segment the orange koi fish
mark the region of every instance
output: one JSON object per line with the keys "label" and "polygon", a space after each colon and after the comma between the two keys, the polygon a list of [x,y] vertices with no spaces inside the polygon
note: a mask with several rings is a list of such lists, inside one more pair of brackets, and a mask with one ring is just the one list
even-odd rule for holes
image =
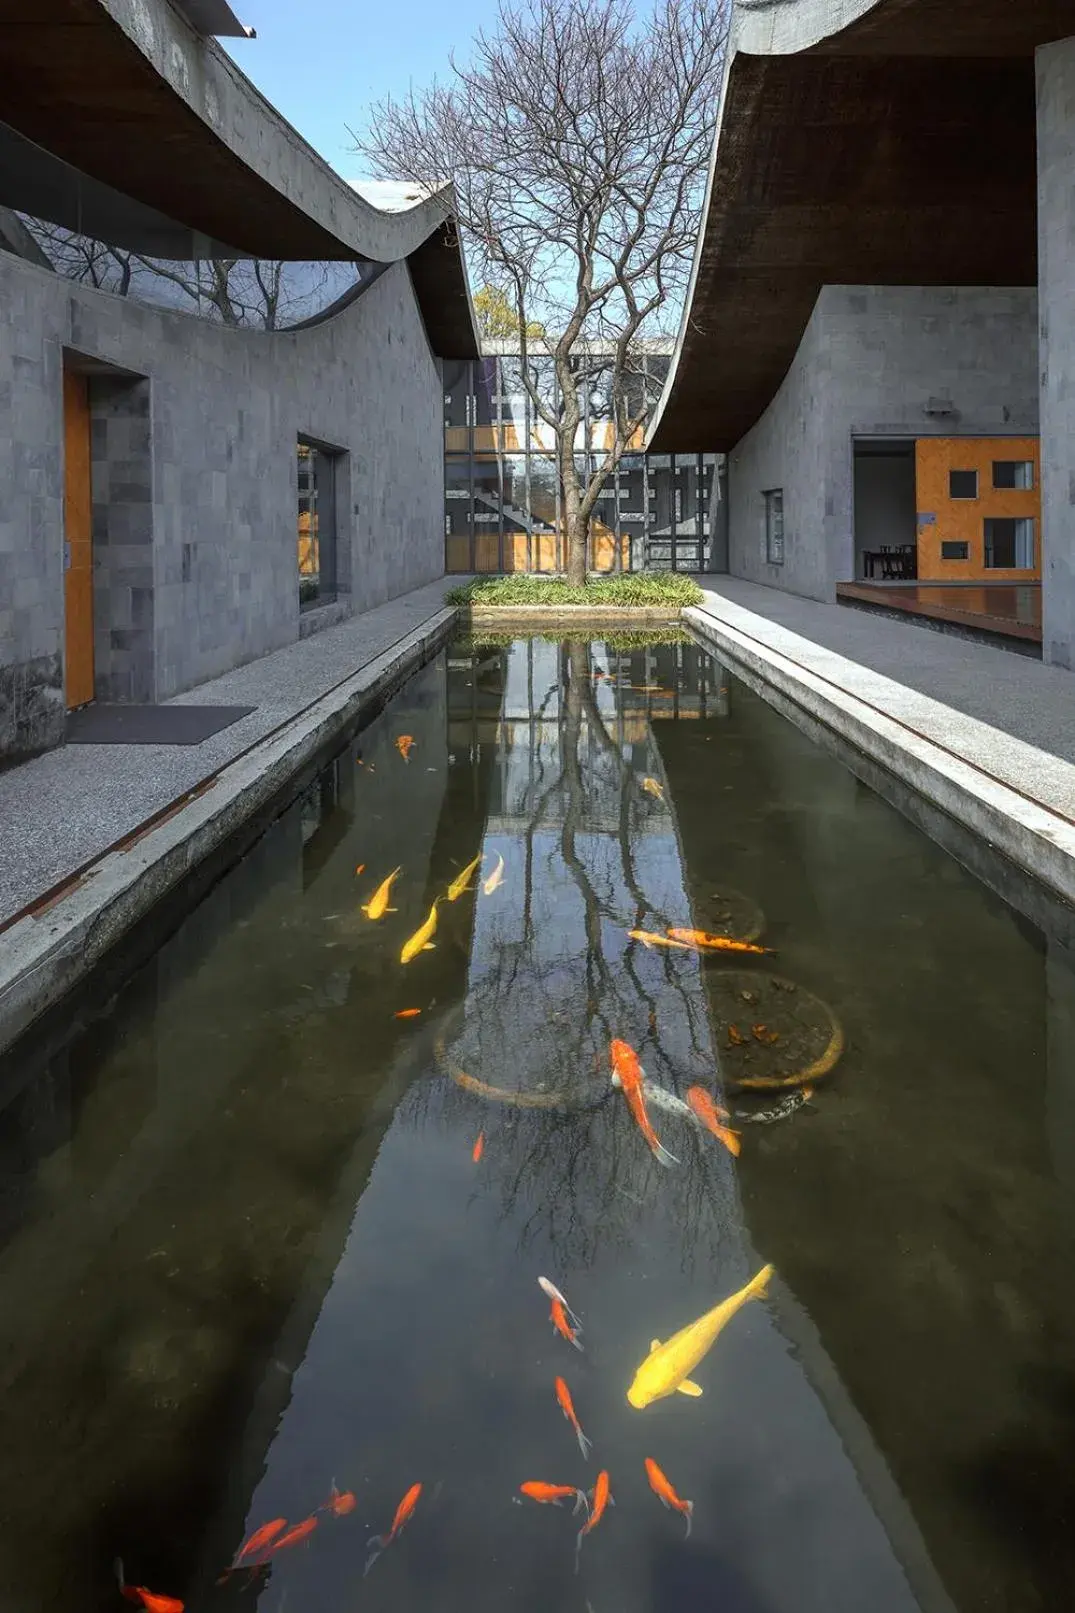
{"label": "orange koi fish", "polygon": [[232,1567],[239,1567],[247,1558],[259,1554],[286,1527],[287,1520],[281,1517],[273,1520],[256,1529],[243,1545],[234,1560]]}
{"label": "orange koi fish", "polygon": [[583,1539],[595,1528],[600,1521],[608,1505],[614,1504],[610,1491],[609,1473],[603,1469],[598,1475],[591,1497],[590,1510],[587,1522],[578,1533],[576,1547],[575,1571],[578,1572],[579,1556]]}
{"label": "orange koi fish", "polygon": [[741,1150],[739,1134],[723,1123],[729,1118],[727,1111],[718,1107],[708,1092],[700,1086],[693,1086],[687,1090],[686,1096],[689,1106],[703,1126],[719,1139],[733,1156],[738,1157]]}
{"label": "orange koi fish", "polygon": [[276,1540],[271,1549],[273,1553],[298,1544],[308,1539],[318,1525],[318,1520],[315,1515],[311,1515],[298,1524],[294,1526]]}
{"label": "orange koi fish", "polygon": [[392,886],[401,871],[401,867],[397,867],[380,884],[367,903],[362,905],[361,910],[371,920],[379,920],[388,912],[397,911],[388,906]]}
{"label": "orange koi fish", "polygon": [[472,1159],[475,1164],[479,1162],[484,1151],[484,1131],[480,1131],[473,1147],[472,1155]]}
{"label": "orange koi fish", "polygon": [[139,1603],[151,1613],[184,1613],[184,1604],[182,1600],[165,1595],[153,1593],[147,1587],[130,1585],[126,1581],[122,1559],[117,1558],[113,1564],[121,1595],[127,1600],[133,1603]]}
{"label": "orange koi fish", "polygon": [[401,950],[400,957],[401,964],[407,964],[422,951],[433,949],[435,944],[430,940],[437,928],[437,906],[439,898],[434,900],[427,920],[407,941]]}
{"label": "orange koi fish", "polygon": [[398,737],[395,742],[395,746],[405,761],[409,761],[409,755],[416,742],[412,736],[407,733]]}
{"label": "orange koi fish", "polygon": [[651,1488],[666,1507],[680,1512],[686,1519],[686,1538],[690,1537],[694,1503],[690,1501],[681,1499],[662,1470],[652,1458],[646,1457],[644,1465]]}
{"label": "orange koi fish", "polygon": [[587,1498],[584,1491],[569,1485],[558,1485],[535,1481],[527,1481],[520,1485],[520,1493],[540,1504],[560,1505],[561,1501],[571,1496],[576,1498],[573,1515],[577,1514],[580,1509],[588,1506]]}
{"label": "orange koi fish", "polygon": [[493,872],[485,881],[483,885],[484,894],[492,895],[502,882],[503,878],[505,865],[503,856],[498,853],[498,860]]}
{"label": "orange koi fish", "polygon": [[397,1507],[390,1530],[387,1535],[370,1537],[369,1547],[373,1548],[368,1558],[364,1572],[365,1576],[383,1551],[388,1548],[401,1532],[413,1515],[423,1488],[422,1483],[415,1483],[408,1490]]}
{"label": "orange koi fish", "polygon": [[667,933],[670,938],[702,950],[724,951],[757,955],[769,955],[775,950],[752,942],[714,935],[701,930],[673,927],[669,927]]}
{"label": "orange koi fish", "polygon": [[664,793],[663,786],[655,779],[651,777],[645,777],[642,782],[642,787],[644,791],[663,803],[664,799]]}
{"label": "orange koi fish", "polygon": [[670,938],[656,933],[638,929],[631,929],[626,932],[630,938],[638,941],[649,949],[660,947],[670,949],[691,950],[691,947],[684,942]]}
{"label": "orange koi fish", "polygon": [[355,877],[359,876],[364,872],[366,865],[363,863],[359,863],[355,869]]}
{"label": "orange koi fish", "polygon": [[621,1039],[613,1039],[610,1045],[611,1062],[633,1117],[655,1158],[665,1167],[680,1163],[678,1159],[662,1146],[650,1121],[642,1088],[644,1072],[632,1047]]}
{"label": "orange koi fish", "polygon": [[353,1492],[340,1492],[333,1480],[329,1501],[324,1504],[323,1510],[330,1510],[335,1517],[345,1517],[354,1510],[357,1504],[357,1499]]}
{"label": "orange koi fish", "polygon": [[422,1011],[420,1008],[414,1007],[397,1011],[394,1016],[397,1019],[410,1019],[419,1016]]}
{"label": "orange koi fish", "polygon": [[577,1333],[583,1331],[581,1320],[569,1305],[564,1295],[554,1283],[546,1277],[540,1275],[537,1280],[539,1286],[551,1301],[558,1301]]}
{"label": "orange koi fish", "polygon": [[578,1337],[578,1330],[571,1327],[564,1305],[558,1300],[554,1299],[551,1304],[550,1317],[554,1330],[581,1352],[584,1348]]}
{"label": "orange koi fish", "polygon": [[592,1442],[584,1435],[574,1409],[569,1389],[564,1379],[558,1376],[555,1380],[555,1390],[557,1401],[564,1415],[574,1430],[584,1459],[588,1459],[589,1453],[592,1448]]}

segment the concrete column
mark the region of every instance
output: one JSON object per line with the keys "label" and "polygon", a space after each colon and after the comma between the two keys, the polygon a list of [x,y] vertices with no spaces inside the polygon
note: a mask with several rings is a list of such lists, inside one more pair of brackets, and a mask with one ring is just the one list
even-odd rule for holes
{"label": "concrete column", "polygon": [[727,573],[729,568],[729,511],[728,488],[728,463],[725,454],[718,458],[714,473],[709,515],[711,536],[707,571],[711,573]]}
{"label": "concrete column", "polygon": [[1075,668],[1075,41],[1074,37],[1039,49],[1036,54],[1037,99],[1041,477],[1043,616],[1043,659],[1066,668]]}

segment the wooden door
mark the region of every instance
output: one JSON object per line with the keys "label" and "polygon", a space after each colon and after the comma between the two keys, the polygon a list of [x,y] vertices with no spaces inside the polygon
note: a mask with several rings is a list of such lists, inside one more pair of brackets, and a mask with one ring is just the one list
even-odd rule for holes
{"label": "wooden door", "polygon": [[86,376],[64,370],[65,483],[64,498],[65,577],[65,692],[67,709],[73,709],[94,700],[93,571],[91,515],[91,444],[88,384]]}

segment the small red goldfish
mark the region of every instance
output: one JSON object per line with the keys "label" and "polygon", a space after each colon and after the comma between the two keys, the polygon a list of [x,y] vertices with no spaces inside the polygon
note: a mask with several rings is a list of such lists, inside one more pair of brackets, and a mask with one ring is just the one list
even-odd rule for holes
{"label": "small red goldfish", "polygon": [[397,1507],[390,1530],[387,1535],[370,1537],[369,1545],[372,1549],[368,1558],[364,1572],[365,1576],[381,1553],[391,1545],[413,1515],[423,1488],[422,1483],[415,1483],[408,1490]]}
{"label": "small red goldfish", "polygon": [[271,1549],[273,1553],[298,1544],[308,1539],[318,1524],[317,1516],[311,1515],[290,1529],[276,1540]]}
{"label": "small red goldfish", "polygon": [[621,1039],[613,1039],[610,1045],[611,1062],[633,1117],[655,1158],[665,1167],[680,1163],[678,1159],[662,1146],[650,1121],[642,1088],[644,1072],[632,1047]]}
{"label": "small red goldfish", "polygon": [[662,1501],[666,1508],[677,1510],[686,1518],[686,1539],[690,1536],[693,1512],[693,1502],[681,1499],[662,1470],[652,1458],[646,1457],[644,1465],[651,1488]]}
{"label": "small red goldfish", "polygon": [[355,876],[358,877],[364,872],[366,865],[363,863],[359,863],[355,869]]}
{"label": "small red goldfish", "polygon": [[552,1300],[550,1315],[554,1330],[581,1352],[584,1348],[578,1337],[578,1330],[572,1328],[567,1315],[565,1307],[559,1300]]}
{"label": "small red goldfish", "polygon": [[705,950],[723,951],[761,955],[769,955],[773,950],[753,942],[710,934],[705,931],[685,928],[669,927],[666,934],[672,939]]}
{"label": "small red goldfish", "polygon": [[404,1009],[396,1012],[394,1017],[398,1019],[408,1019],[416,1017],[420,1015],[422,1011],[420,1008],[414,1007]]}
{"label": "small red goldfish", "polygon": [[574,1430],[584,1459],[588,1458],[593,1443],[584,1435],[574,1409],[571,1395],[565,1380],[558,1376],[555,1380],[555,1391],[557,1400],[563,1414]]}
{"label": "small red goldfish", "polygon": [[708,1092],[700,1086],[691,1086],[686,1095],[688,1104],[701,1123],[716,1137],[722,1142],[732,1155],[738,1157],[741,1147],[738,1133],[723,1123],[729,1118],[727,1111],[717,1106]]}
{"label": "small red goldfish", "polygon": [[340,1492],[333,1480],[329,1501],[324,1504],[323,1510],[330,1510],[335,1517],[345,1517],[354,1510],[357,1504],[357,1499],[353,1492]]}
{"label": "small red goldfish", "polygon": [[416,742],[413,737],[408,734],[405,734],[398,737],[395,742],[396,747],[399,752],[405,761],[409,761],[409,755]]}
{"label": "small red goldfish", "polygon": [[472,1159],[475,1164],[479,1162],[484,1151],[484,1131],[480,1131],[473,1147],[472,1154]]}
{"label": "small red goldfish", "polygon": [[614,1504],[610,1491],[609,1473],[603,1469],[598,1475],[591,1497],[589,1518],[577,1535],[575,1569],[578,1573],[579,1556],[583,1539],[597,1526],[609,1504]]}
{"label": "small red goldfish", "polygon": [[286,1528],[287,1519],[281,1517],[270,1521],[254,1531],[241,1548],[233,1562],[232,1567],[238,1567],[248,1558],[257,1555],[274,1540],[279,1533]]}
{"label": "small red goldfish", "polygon": [[139,1603],[151,1613],[184,1613],[184,1602],[176,1598],[151,1592],[146,1587],[130,1585],[126,1581],[122,1559],[116,1558],[114,1565],[114,1570],[122,1597],[133,1603]]}
{"label": "small red goldfish", "polygon": [[573,1515],[588,1505],[585,1492],[570,1485],[558,1485],[535,1481],[527,1481],[520,1485],[520,1493],[540,1504],[560,1505],[562,1500],[572,1496],[576,1498]]}

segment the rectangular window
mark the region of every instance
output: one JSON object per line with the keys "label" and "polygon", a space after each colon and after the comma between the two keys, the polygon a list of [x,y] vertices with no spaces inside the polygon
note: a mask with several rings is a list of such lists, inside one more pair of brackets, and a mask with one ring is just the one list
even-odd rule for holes
{"label": "rectangular window", "polygon": [[992,484],[994,489],[1032,490],[1034,485],[1034,466],[1032,461],[994,461],[992,465]]}
{"label": "rectangular window", "polygon": [[1034,520],[1030,518],[989,518],[984,521],[985,557],[985,567],[995,569],[1032,569],[1034,564]]}
{"label": "rectangular window", "polygon": [[765,510],[766,560],[771,564],[784,564],[784,527],[783,494],[782,488],[764,491]]}
{"label": "rectangular window", "polygon": [[332,601],[336,596],[336,528],[335,461],[338,456],[301,440],[297,444],[298,494],[297,543],[300,610]]}
{"label": "rectangular window", "polygon": [[969,544],[965,541],[942,541],[940,547],[941,560],[964,561],[969,558]]}
{"label": "rectangular window", "polygon": [[976,499],[978,495],[978,470],[950,469],[949,474],[949,496],[953,499]]}

